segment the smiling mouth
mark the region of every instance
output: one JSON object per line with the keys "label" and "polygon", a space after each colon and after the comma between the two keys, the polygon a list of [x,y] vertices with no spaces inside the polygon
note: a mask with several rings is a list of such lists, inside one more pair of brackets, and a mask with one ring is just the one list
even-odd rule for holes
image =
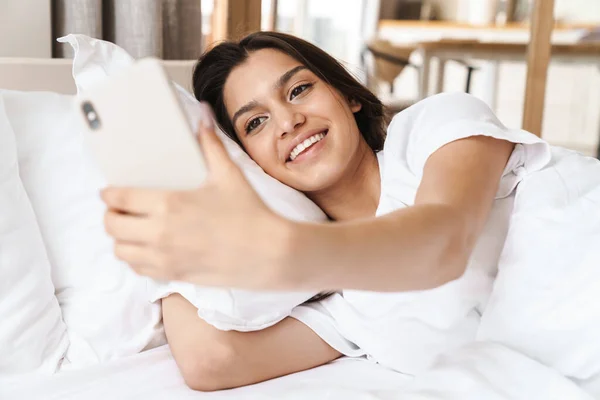
{"label": "smiling mouth", "polygon": [[323,139],[327,135],[328,131],[327,129],[322,132],[316,134],[308,138],[301,143],[296,146],[291,152],[286,162],[291,162],[295,160],[299,156],[310,149],[314,145]]}

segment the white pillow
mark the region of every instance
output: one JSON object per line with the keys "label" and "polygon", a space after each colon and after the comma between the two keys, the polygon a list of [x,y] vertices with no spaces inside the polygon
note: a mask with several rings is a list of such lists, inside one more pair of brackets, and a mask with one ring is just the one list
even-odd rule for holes
{"label": "white pillow", "polygon": [[137,353],[162,335],[160,307],[146,300],[147,282],[114,257],[112,241],[105,233],[103,225],[104,204],[100,201],[99,192],[104,183],[91,164],[83,146],[83,138],[78,120],[73,112],[73,96],[50,93],[16,92],[5,92],[4,97],[7,114],[15,134],[22,181],[35,211],[52,268],[52,277],[71,343],[66,357],[72,366],[84,366]]}
{"label": "white pillow", "polygon": [[50,274],[50,267],[40,232],[35,219],[35,215],[19,177],[15,139],[4,109],[4,92],[0,90],[0,376],[31,372],[55,373],[67,349],[68,341],[65,325],[62,320],[60,307],[55,297]]}
{"label": "white pillow", "polygon": [[[305,301],[317,293],[311,292],[255,292],[201,287],[183,283],[161,283],[148,280],[147,300],[155,301],[175,292],[180,293],[198,308],[199,316],[220,329],[232,329],[244,331],[261,329],[274,324],[289,315],[293,307]],[[243,171],[251,184],[266,203],[275,211],[289,218],[304,221],[326,221],[326,215],[303,194],[284,185],[265,173],[236,143],[220,132],[218,132],[232,158]],[[111,74],[132,63],[133,59],[122,49],[112,43],[90,38],[82,35],[69,35],[58,40],[70,43],[75,50],[73,72],[78,91],[83,92],[93,85],[100,83]],[[198,103],[193,96],[178,86],[181,101],[194,127],[200,117]]]}

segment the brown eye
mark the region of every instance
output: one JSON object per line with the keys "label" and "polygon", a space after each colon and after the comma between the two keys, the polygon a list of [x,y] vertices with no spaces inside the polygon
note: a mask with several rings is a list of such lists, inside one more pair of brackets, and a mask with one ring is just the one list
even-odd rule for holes
{"label": "brown eye", "polygon": [[266,120],[266,117],[259,117],[252,119],[247,125],[245,129],[245,130],[247,134],[250,133],[259,126],[264,121],[262,120]]}
{"label": "brown eye", "polygon": [[312,87],[312,84],[302,84],[297,86],[291,91],[290,96],[290,100],[292,100],[299,95],[309,88]]}

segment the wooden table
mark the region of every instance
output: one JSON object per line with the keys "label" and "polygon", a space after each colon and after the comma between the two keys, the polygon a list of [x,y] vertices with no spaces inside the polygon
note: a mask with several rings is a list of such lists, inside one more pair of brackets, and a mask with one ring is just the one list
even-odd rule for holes
{"label": "wooden table", "polygon": [[[481,96],[495,112],[497,107],[499,66],[501,61],[528,61],[527,45],[532,40],[531,25],[522,23],[510,23],[502,25],[473,25],[444,21],[413,21],[383,20],[379,22],[378,38],[389,41],[396,46],[411,46],[417,48],[423,59],[423,69],[420,74],[419,97],[423,98],[432,93],[430,79],[433,67],[437,67],[437,79],[433,86],[433,92],[439,92],[443,90],[446,61],[450,59],[456,59],[468,61],[479,60],[482,68],[479,74],[483,82],[484,90]],[[564,63],[590,63],[600,66],[600,43],[578,42],[585,32],[596,27],[592,24],[574,24],[554,23],[550,38],[552,45],[552,60]],[[533,120],[541,120],[540,110],[544,105],[535,99],[533,110],[525,108],[523,115],[524,126],[540,134],[541,129],[533,129],[526,125],[539,125],[539,121],[535,124],[528,123],[526,115],[533,115]],[[533,92],[533,99],[540,98],[539,86],[546,83],[536,82],[538,87],[527,87],[526,92]],[[528,72],[528,83],[533,73],[533,78],[544,82],[534,69]],[[536,52],[535,60],[542,61]],[[600,147],[598,153],[600,157]]]}
{"label": "wooden table", "polygon": [[[527,45],[530,39],[530,25],[525,23],[510,23],[502,25],[473,25],[448,21],[417,21],[383,20],[379,22],[378,37],[388,41],[397,46],[409,46],[418,47],[421,54],[425,59],[419,94],[421,98],[429,94],[430,88],[429,78],[431,74],[432,60],[438,59],[438,80],[435,85],[436,93],[444,82],[443,73],[445,66],[445,61],[451,58],[472,60],[477,59],[485,61],[485,74],[486,100],[494,110],[496,101],[498,66],[499,62],[505,60],[514,60],[525,61],[527,57]],[[585,24],[569,24],[555,23],[551,41],[556,47],[554,60],[582,62],[595,62],[596,45],[592,44],[591,49],[585,44],[581,46],[576,43],[585,30],[593,29],[595,25]],[[575,55],[573,60],[563,56],[570,52]]]}
{"label": "wooden table", "polygon": [[[417,50],[421,55],[423,61],[422,68],[419,97],[424,98],[431,94],[430,87],[430,78],[433,58],[438,60],[438,75],[433,93],[440,93],[443,89],[444,81],[445,61],[452,59],[461,59],[466,61],[475,60],[484,60],[497,62],[504,61],[524,61],[527,56],[527,43],[484,42],[473,40],[449,40],[416,43]],[[569,44],[557,44],[552,46],[552,59],[565,63],[586,63],[597,64],[600,68],[600,42],[584,42]],[[490,97],[496,98],[495,91]]]}
{"label": "wooden table", "polygon": [[[421,55],[423,62],[420,78],[419,97],[424,98],[430,95],[430,79],[432,59],[438,59],[438,70],[434,93],[439,93],[443,91],[446,61],[452,59],[461,59],[467,61],[475,59],[496,62],[496,67],[491,70],[494,75],[489,80],[494,83],[488,86],[490,93],[488,94],[491,107],[495,109],[498,89],[497,64],[501,61],[522,61],[526,59],[528,49],[526,44],[518,43],[490,43],[468,40],[443,40],[432,42],[424,42],[417,44],[417,50]],[[551,50],[551,59],[565,63],[586,63],[595,64],[600,68],[600,42],[582,42],[580,43],[552,45]],[[541,117],[544,107],[539,107],[543,110],[538,112],[540,120],[537,125],[539,131],[534,133],[541,134]],[[600,158],[600,144],[597,150],[597,157]],[[524,129],[528,129],[526,125],[524,120]],[[527,115],[524,111],[524,119]]]}
{"label": "wooden table", "polygon": [[[389,40],[395,44],[419,41],[423,40],[428,41],[447,39],[478,40],[488,42],[512,42],[527,43],[530,38],[530,25],[526,23],[511,23],[500,25],[496,24],[486,25],[474,25],[450,21],[416,21],[394,20],[380,20],[378,26],[378,37]],[[593,24],[573,24],[555,23],[552,35],[552,43],[571,43],[577,41],[583,31],[595,28]]]}

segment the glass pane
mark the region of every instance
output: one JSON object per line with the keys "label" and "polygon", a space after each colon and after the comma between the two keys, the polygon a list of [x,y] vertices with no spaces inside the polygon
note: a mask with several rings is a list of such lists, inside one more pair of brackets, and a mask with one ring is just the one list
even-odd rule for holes
{"label": "glass pane", "polygon": [[361,38],[360,37],[362,18],[363,0],[308,0],[308,12],[307,25],[304,30],[305,38],[311,41],[340,60],[354,64],[358,61],[357,56],[359,52]]}
{"label": "glass pane", "polygon": [[206,46],[206,39],[208,35],[212,32],[212,17],[214,5],[214,0],[201,0],[202,25],[202,33],[205,46]]}
{"label": "glass pane", "polygon": [[300,22],[297,17],[298,10],[303,7],[303,3],[305,3],[305,0],[279,0],[278,5],[277,27],[277,31],[294,34],[297,29]]}

